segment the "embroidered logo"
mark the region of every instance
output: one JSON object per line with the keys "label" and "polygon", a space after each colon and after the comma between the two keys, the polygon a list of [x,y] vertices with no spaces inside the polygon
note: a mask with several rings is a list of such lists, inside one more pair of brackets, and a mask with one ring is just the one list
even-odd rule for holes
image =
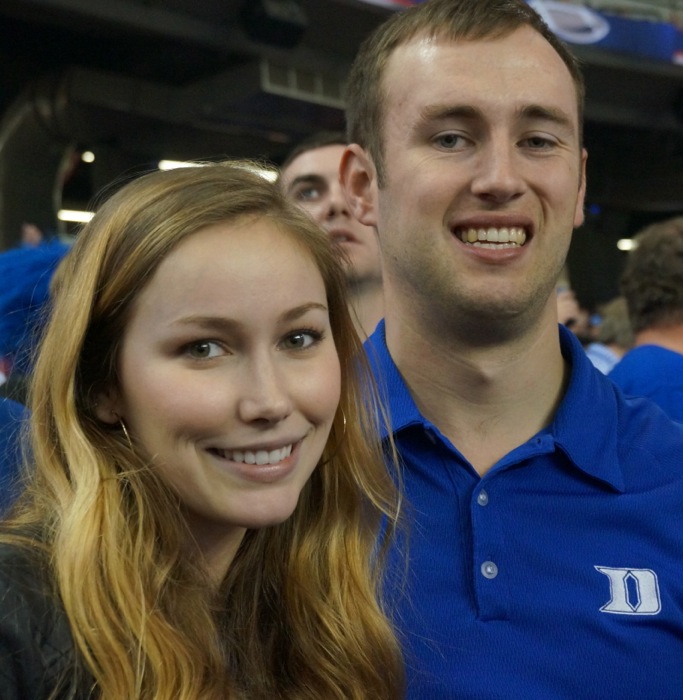
{"label": "embroidered logo", "polygon": [[657,615],[661,609],[660,593],[657,576],[654,571],[647,569],[633,569],[596,566],[593,568],[608,577],[610,584],[611,600],[600,608],[601,612],[617,614],[634,615]]}

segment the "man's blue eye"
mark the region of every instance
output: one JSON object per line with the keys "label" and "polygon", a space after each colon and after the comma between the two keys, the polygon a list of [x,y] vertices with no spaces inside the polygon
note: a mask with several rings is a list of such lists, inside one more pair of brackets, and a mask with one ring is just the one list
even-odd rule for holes
{"label": "man's blue eye", "polygon": [[535,149],[539,149],[548,148],[552,147],[553,143],[550,139],[540,136],[532,137],[527,139],[527,144],[531,147]]}
{"label": "man's blue eye", "polygon": [[318,198],[320,194],[319,188],[315,187],[307,187],[298,191],[297,195],[297,199],[301,200],[306,201],[312,200]]}
{"label": "man's blue eye", "polygon": [[436,142],[438,146],[446,149],[451,149],[459,147],[462,145],[462,139],[463,137],[458,134],[450,133],[440,135],[436,138]]}

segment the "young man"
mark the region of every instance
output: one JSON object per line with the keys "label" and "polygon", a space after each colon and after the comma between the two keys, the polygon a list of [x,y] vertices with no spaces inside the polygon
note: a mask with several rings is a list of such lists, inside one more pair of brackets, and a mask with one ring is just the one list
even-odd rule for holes
{"label": "young man", "polygon": [[378,245],[374,229],[359,222],[350,214],[339,180],[339,164],[346,145],[344,134],[337,132],[322,132],[309,137],[294,148],[281,167],[280,182],[286,194],[326,230],[345,255],[351,299],[357,329],[364,339],[373,332],[383,315],[382,272]]}
{"label": "young man", "polygon": [[592,365],[572,333],[557,324],[556,287],[574,228],[583,222],[586,153],[582,146],[583,81],[575,60],[524,0],[429,0],[386,21],[363,45],[349,77],[347,117],[351,144],[342,158],[341,177],[352,211],[362,223],[377,228],[384,269],[385,318],[368,342],[368,352],[387,395],[395,440],[405,465],[406,517],[408,567],[397,557],[398,624],[405,637],[409,698],[416,700],[464,698],[680,698],[683,691],[683,535],[683,427],[670,422],[647,401],[627,399]]}
{"label": "young man", "polygon": [[621,281],[621,288],[627,302],[632,327],[635,334],[634,348],[627,353],[611,372],[609,376],[625,393],[652,398],[674,420],[683,422],[683,216],[650,225],[635,237],[637,245],[630,253]]}

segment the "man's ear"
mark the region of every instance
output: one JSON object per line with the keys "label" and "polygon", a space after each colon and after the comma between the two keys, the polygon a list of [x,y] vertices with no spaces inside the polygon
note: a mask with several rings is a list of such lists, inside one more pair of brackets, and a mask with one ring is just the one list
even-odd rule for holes
{"label": "man's ear", "polygon": [[349,144],[343,153],[340,165],[340,181],[344,190],[348,206],[354,217],[363,224],[377,228],[377,196],[376,173],[374,164],[364,149],[357,144]]}
{"label": "man's ear", "polygon": [[94,411],[97,418],[103,423],[112,425],[118,423],[121,417],[121,413],[120,400],[117,391],[113,390],[99,391],[95,396]]}

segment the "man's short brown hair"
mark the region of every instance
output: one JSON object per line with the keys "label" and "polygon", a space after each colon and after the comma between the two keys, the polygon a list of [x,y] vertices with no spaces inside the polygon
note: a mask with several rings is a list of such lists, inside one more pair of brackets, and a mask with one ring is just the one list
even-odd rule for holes
{"label": "man's short brown hair", "polygon": [[581,128],[585,90],[583,78],[577,59],[549,28],[537,12],[523,0],[429,0],[392,16],[364,40],[351,69],[346,90],[347,112],[347,134],[349,143],[357,143],[368,151],[377,169],[379,186],[384,183],[383,158],[383,122],[386,97],[382,82],[388,60],[396,48],[407,43],[416,36],[435,37],[456,41],[503,37],[524,26],[530,26],[545,38],[559,55],[567,67],[576,86],[579,122]]}

